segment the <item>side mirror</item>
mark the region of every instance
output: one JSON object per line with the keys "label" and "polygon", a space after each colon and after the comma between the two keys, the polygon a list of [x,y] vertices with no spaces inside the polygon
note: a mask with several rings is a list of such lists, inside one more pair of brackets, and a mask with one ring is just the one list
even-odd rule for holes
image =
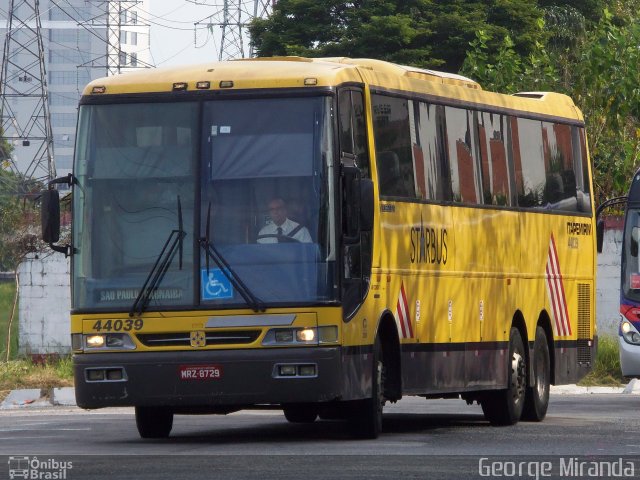
{"label": "side mirror", "polygon": [[598,253],[602,253],[603,246],[604,226],[605,228],[604,220],[598,220],[597,223],[596,227],[597,243],[597,251]]}
{"label": "side mirror", "polygon": [[60,233],[60,205],[59,192],[54,189],[49,189],[42,192],[41,199],[41,216],[42,240],[50,245],[59,241]]}
{"label": "side mirror", "polygon": [[362,231],[370,231],[373,229],[374,209],[374,201],[373,184],[372,180],[364,178],[360,180],[360,227]]}

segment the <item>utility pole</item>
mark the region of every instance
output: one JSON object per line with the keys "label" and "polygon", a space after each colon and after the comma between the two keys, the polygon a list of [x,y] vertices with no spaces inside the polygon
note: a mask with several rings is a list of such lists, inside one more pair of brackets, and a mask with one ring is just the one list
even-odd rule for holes
{"label": "utility pole", "polygon": [[[56,172],[53,151],[53,137],[49,112],[47,78],[44,60],[44,51],[39,6],[39,0],[10,0],[8,13],[6,34],[0,79],[0,113],[2,130],[0,139],[14,145],[21,144],[29,154],[30,158],[29,162],[21,162],[21,168],[12,157],[5,160],[3,168],[8,169],[19,175],[23,180],[14,190],[16,194],[28,194],[33,181],[46,182],[55,177]],[[21,103],[23,115],[18,115],[16,106]]]}
{"label": "utility pole", "polygon": [[219,9],[212,15],[203,20],[196,23],[195,27],[206,25],[212,32],[214,26],[221,28],[221,41],[218,56],[219,61],[242,58],[246,58],[245,54],[248,50],[248,57],[253,57],[253,47],[246,48],[246,26],[255,18],[263,18],[269,15],[277,0],[224,0],[213,5],[196,1],[195,3],[210,7],[214,6]]}

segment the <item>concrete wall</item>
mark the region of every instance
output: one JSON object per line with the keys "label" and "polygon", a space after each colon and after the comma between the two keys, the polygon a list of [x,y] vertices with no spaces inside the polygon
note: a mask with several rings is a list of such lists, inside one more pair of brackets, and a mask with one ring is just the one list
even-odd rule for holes
{"label": "concrete wall", "polygon": [[70,352],[70,269],[69,259],[65,259],[64,255],[57,253],[53,254],[47,253],[39,258],[32,255],[26,258],[19,267],[18,271],[20,287],[19,304],[19,354],[26,355],[65,354]]}
{"label": "concrete wall", "polygon": [[620,270],[622,243],[622,232],[621,228],[607,228],[605,232],[603,246],[603,252],[598,255],[597,285],[596,292],[596,315],[598,331],[599,335],[607,334],[610,335],[617,335],[619,316],[620,286]]}

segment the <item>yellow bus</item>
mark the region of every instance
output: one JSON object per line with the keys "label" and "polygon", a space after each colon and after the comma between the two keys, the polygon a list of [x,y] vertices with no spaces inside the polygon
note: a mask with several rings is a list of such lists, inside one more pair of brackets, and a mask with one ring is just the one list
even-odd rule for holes
{"label": "yellow bus", "polygon": [[568,96],[552,93],[496,94],[463,77],[368,59],[287,57],[224,62],[190,67],[151,70],[95,80],[85,88],[80,104],[73,175],[52,182],[73,185],[72,245],[58,246],[56,189],[43,193],[45,240],[73,257],[71,331],[77,402],[80,407],[135,406],[138,431],[145,438],[169,436],[175,414],[226,413],[249,407],[280,406],[290,422],[314,422],[318,417],[346,419],[356,436],[374,438],[381,432],[383,406],[410,394],[430,398],[457,397],[480,404],[492,425],[545,418],[551,384],[573,383],[589,371],[596,346],[594,315],[595,244],[591,173],[582,115]]}

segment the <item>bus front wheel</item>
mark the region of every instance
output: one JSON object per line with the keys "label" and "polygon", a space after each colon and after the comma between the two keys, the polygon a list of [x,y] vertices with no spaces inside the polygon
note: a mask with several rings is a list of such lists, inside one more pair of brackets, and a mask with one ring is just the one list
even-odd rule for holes
{"label": "bus front wheel", "polygon": [[136,406],[135,410],[136,426],[141,437],[149,439],[158,438],[167,438],[171,431],[173,424],[173,413],[170,409],[162,407],[152,407]]}
{"label": "bus front wheel", "polygon": [[523,341],[518,328],[512,327],[510,333],[509,350],[508,383],[507,389],[485,392],[481,401],[481,405],[486,418],[493,425],[512,425],[518,422],[522,415],[525,398],[526,382],[526,359]]}
{"label": "bus front wheel", "polygon": [[542,421],[546,415],[549,402],[550,380],[550,357],[546,334],[543,328],[538,326],[536,330],[536,335],[534,344],[533,363],[533,373],[535,381],[535,385],[526,389],[526,394],[522,419],[528,421]]}
{"label": "bus front wheel", "polygon": [[384,387],[385,369],[384,358],[381,343],[378,337],[374,343],[372,365],[372,376],[371,397],[363,400],[357,401],[354,406],[354,410],[349,419],[350,426],[354,437],[365,439],[374,439],[378,437],[382,430],[382,414],[385,401],[384,396]]}

